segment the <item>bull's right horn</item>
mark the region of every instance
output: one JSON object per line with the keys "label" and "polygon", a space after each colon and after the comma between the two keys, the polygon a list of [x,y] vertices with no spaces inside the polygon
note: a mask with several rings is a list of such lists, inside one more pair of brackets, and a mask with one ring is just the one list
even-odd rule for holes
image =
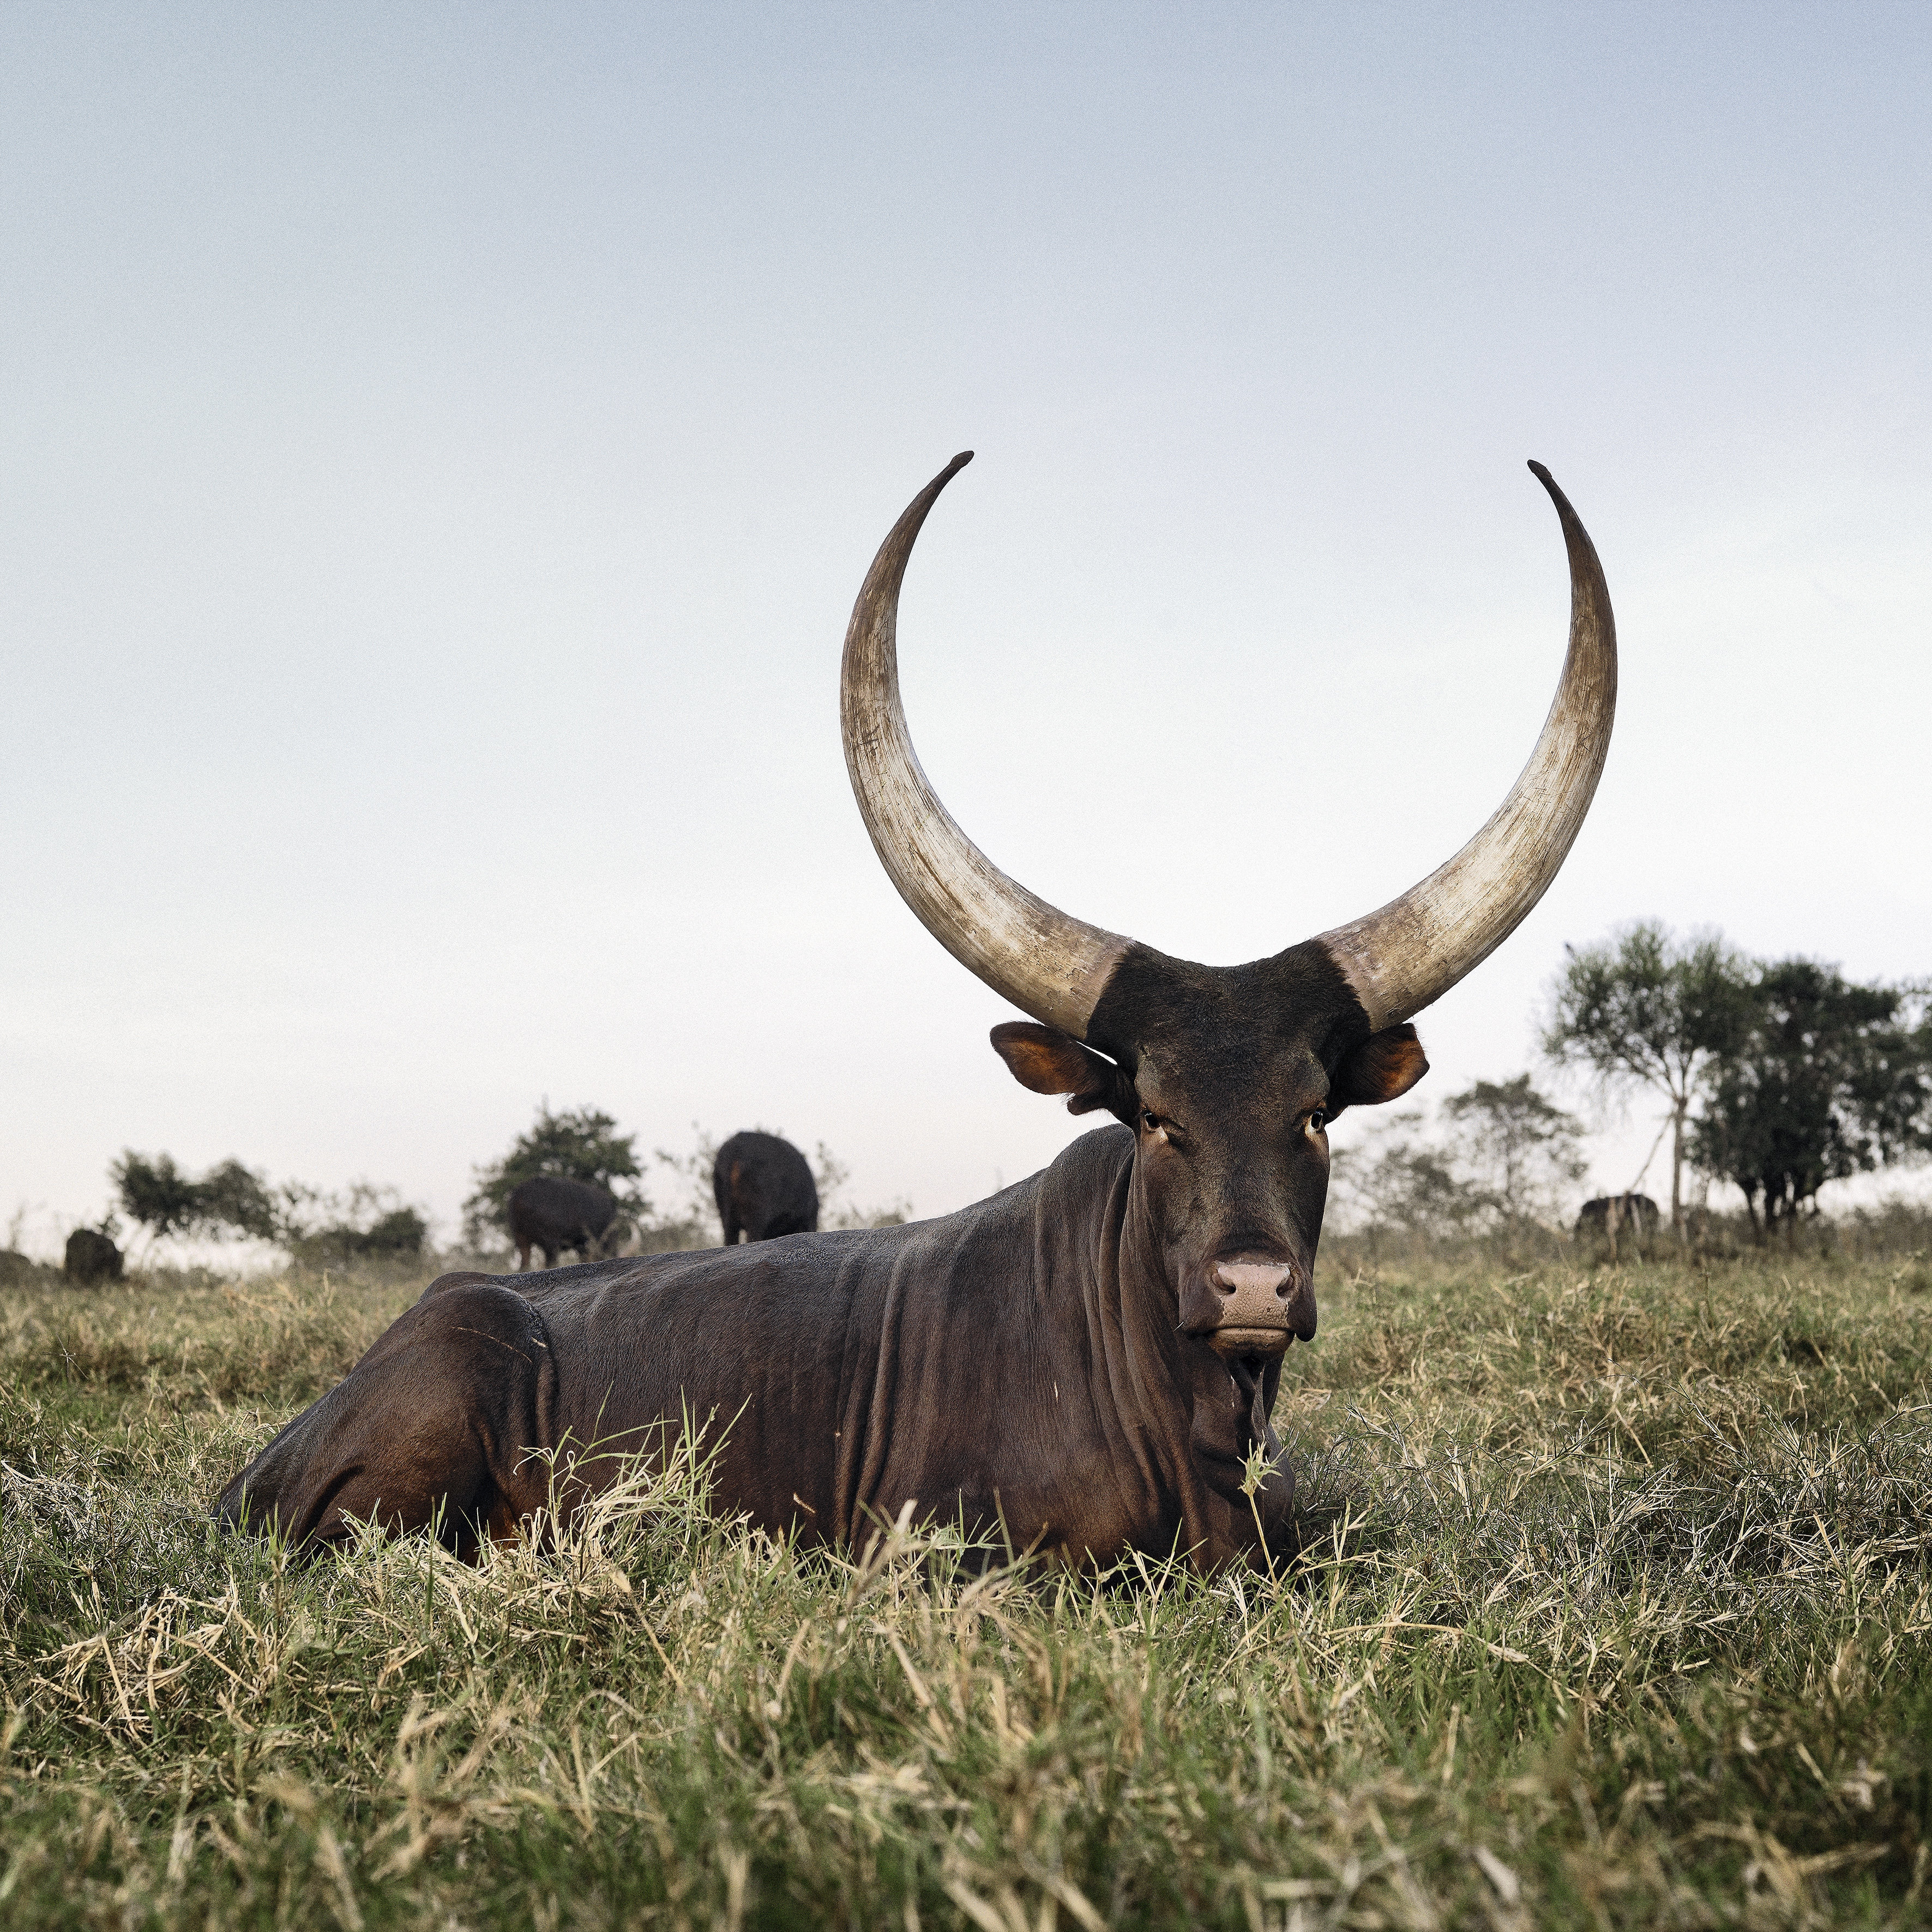
{"label": "bull's right horn", "polygon": [[1573,590],[1568,648],[1557,693],[1530,760],[1501,806],[1463,848],[1434,873],[1379,910],[1321,935],[1378,1030],[1412,1016],[1445,993],[1502,943],[1534,907],[1556,874],[1580,830],[1603,770],[1614,720],[1618,670],[1614,619],[1600,565],[1587,532],[1546,468],[1533,460],[1529,466],[1553,500],[1567,544]]}

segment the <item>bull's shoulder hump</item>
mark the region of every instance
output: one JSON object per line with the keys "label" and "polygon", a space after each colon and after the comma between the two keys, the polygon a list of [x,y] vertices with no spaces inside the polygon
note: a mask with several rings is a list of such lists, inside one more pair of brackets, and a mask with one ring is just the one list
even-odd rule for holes
{"label": "bull's shoulder hump", "polygon": [[442,1274],[434,1279],[418,1299],[418,1306],[451,1292],[484,1283],[509,1288],[518,1292],[519,1276],[494,1276],[479,1270],[458,1270]]}

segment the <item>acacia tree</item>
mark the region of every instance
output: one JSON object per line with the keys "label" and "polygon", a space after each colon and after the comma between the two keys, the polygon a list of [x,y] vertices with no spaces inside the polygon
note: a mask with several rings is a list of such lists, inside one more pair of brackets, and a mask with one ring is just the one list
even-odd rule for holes
{"label": "acacia tree", "polygon": [[1672,1142],[1671,1223],[1681,1244],[1686,1237],[1682,1183],[1690,1112],[1719,1057],[1736,1049],[1750,1024],[1751,974],[1745,958],[1715,932],[1694,933],[1681,941],[1659,922],[1640,920],[1592,946],[1566,948],[1566,962],[1551,988],[1551,1007],[1541,1041],[1545,1053],[1556,1064],[1583,1069],[1606,1096],[1636,1088],[1649,1088],[1668,1100]]}
{"label": "acacia tree", "polygon": [[1788,1241],[1795,1238],[1797,1219],[1824,1183],[1932,1150],[1932,1023],[1925,988],[1848,982],[1837,968],[1798,957],[1759,967],[1750,989],[1750,1019],[1740,1038],[1720,1059],[1694,1140],[1695,1156],[1709,1172],[1740,1187],[1760,1241],[1781,1227]]}
{"label": "acacia tree", "polygon": [[1451,1154],[1425,1136],[1421,1130],[1424,1115],[1418,1110],[1383,1117],[1369,1124],[1370,1137],[1364,1144],[1335,1146],[1331,1154],[1330,1196],[1345,1218],[1372,1237],[1388,1231],[1431,1245],[1444,1237],[1469,1234],[1486,1217],[1488,1204],[1453,1166]]}

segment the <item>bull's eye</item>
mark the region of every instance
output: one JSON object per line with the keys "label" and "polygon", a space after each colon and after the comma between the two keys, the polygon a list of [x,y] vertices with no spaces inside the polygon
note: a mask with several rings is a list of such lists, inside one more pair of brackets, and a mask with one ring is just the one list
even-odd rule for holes
{"label": "bull's eye", "polygon": [[1152,1112],[1143,1109],[1141,1118],[1142,1130],[1150,1134],[1158,1133],[1161,1130],[1164,1122]]}
{"label": "bull's eye", "polygon": [[1306,1131],[1311,1137],[1318,1136],[1324,1129],[1328,1116],[1324,1110],[1318,1108],[1311,1112],[1306,1124]]}

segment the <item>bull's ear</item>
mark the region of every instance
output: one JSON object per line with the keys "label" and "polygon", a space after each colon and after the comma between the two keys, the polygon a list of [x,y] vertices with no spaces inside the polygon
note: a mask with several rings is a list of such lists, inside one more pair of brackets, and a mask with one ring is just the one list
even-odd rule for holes
{"label": "bull's ear", "polygon": [[1066,1034],[1054,1028],[1032,1023],[1011,1022],[994,1027],[990,1035],[992,1045],[1020,1084],[1037,1094],[1069,1096],[1068,1111],[1076,1114],[1113,1105],[1120,1076],[1119,1068]]}
{"label": "bull's ear", "polygon": [[1404,1023],[1376,1034],[1346,1055],[1334,1075],[1325,1111],[1330,1118],[1348,1106],[1382,1104],[1395,1100],[1411,1089],[1427,1072],[1429,1065],[1412,1023]]}

